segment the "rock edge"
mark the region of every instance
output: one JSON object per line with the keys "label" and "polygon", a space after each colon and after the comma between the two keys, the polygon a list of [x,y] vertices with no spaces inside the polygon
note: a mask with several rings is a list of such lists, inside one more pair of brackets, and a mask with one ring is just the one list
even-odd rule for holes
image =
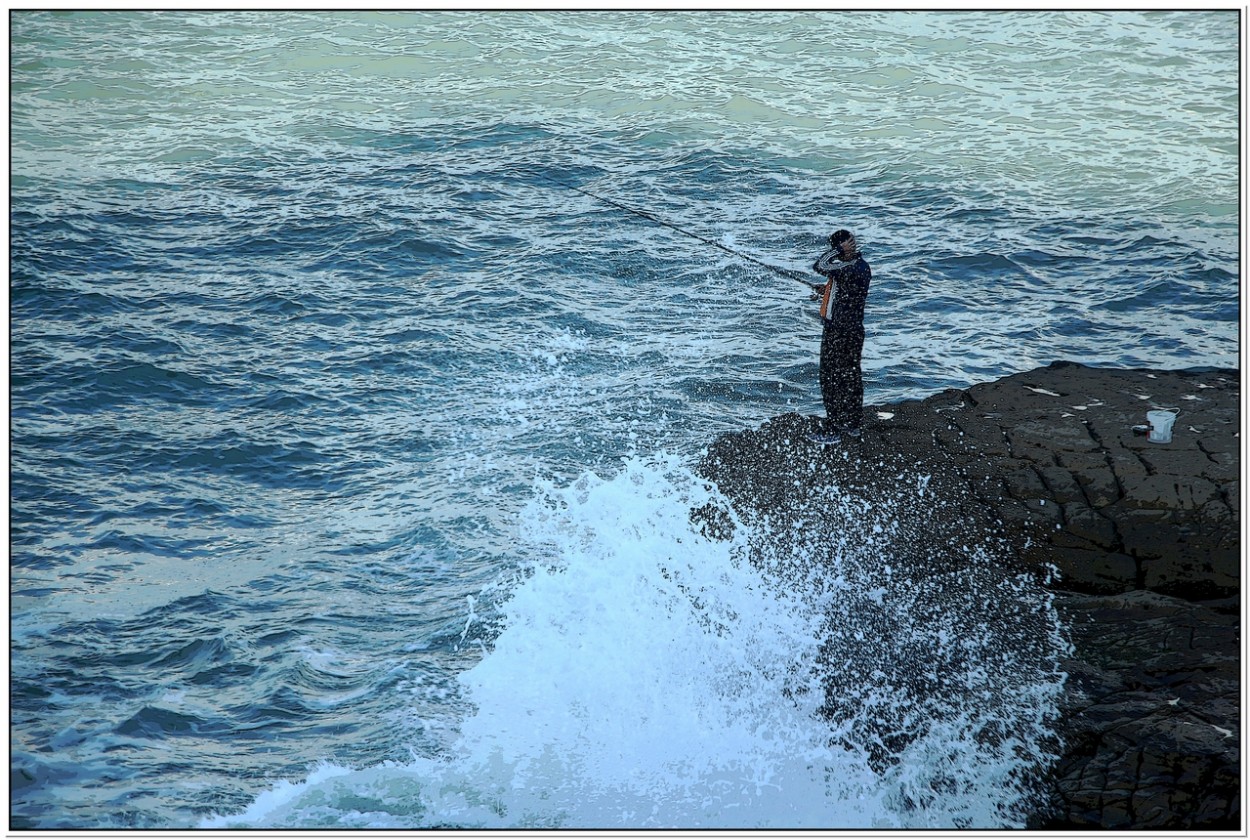
{"label": "rock edge", "polygon": [[[1038,828],[1235,829],[1240,828],[1240,372],[1233,370],[1124,370],[1060,363],[918,400],[866,408],[863,435],[832,446],[804,443],[819,419],[787,414],[752,430],[721,436],[700,467],[734,503],[762,512],[784,509],[799,482],[790,464],[798,439],[821,471],[806,470],[802,482],[809,485],[814,475],[871,496],[873,479],[856,465],[886,459],[937,473],[963,487],[972,502],[966,514],[1008,535],[1024,568],[1059,570],[1051,585],[1073,644],[1060,734],[1066,746],[1049,779],[1050,799],[1033,821]],[[1179,408],[1169,444],[1154,443],[1133,428],[1147,423],[1147,410]]]}

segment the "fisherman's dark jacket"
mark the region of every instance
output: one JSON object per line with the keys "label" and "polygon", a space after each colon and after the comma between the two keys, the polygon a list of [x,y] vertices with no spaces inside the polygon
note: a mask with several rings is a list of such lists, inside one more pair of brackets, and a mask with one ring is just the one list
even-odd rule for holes
{"label": "fisherman's dark jacket", "polygon": [[855,260],[836,268],[823,270],[819,260],[814,269],[829,278],[821,308],[821,314],[828,326],[840,329],[862,328],[865,306],[871,279],[871,268],[861,255],[857,255]]}

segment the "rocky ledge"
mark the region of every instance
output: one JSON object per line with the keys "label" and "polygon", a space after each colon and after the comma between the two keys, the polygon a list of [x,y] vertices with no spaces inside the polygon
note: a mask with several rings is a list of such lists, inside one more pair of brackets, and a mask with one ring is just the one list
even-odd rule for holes
{"label": "rocky ledge", "polygon": [[[1237,829],[1240,825],[1240,373],[1226,370],[1167,371],[1103,369],[1058,361],[1050,366],[925,399],[866,408],[863,436],[825,447],[805,440],[819,420],[794,414],[778,417],[757,429],[720,437],[700,466],[740,512],[783,517],[797,495],[822,482],[871,503],[888,497],[895,468],[919,469],[934,477],[934,492],[961,497],[956,516],[1008,539],[1021,569],[1059,570],[1047,577],[1072,644],[1060,734],[1064,744],[1050,781],[1050,801],[1032,822],[1044,828]],[[1179,409],[1169,443],[1156,443],[1140,432],[1149,409]]]}

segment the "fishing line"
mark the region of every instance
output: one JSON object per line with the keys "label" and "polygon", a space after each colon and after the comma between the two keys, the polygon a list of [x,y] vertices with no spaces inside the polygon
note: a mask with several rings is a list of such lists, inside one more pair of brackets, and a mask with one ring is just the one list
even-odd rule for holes
{"label": "fishing line", "polygon": [[817,286],[797,272],[769,264],[696,233],[685,229],[645,211],[639,210],[541,172],[531,171],[535,175],[550,182],[574,191],[620,210],[645,219],[719,249],[734,256],[799,282],[810,288]]}

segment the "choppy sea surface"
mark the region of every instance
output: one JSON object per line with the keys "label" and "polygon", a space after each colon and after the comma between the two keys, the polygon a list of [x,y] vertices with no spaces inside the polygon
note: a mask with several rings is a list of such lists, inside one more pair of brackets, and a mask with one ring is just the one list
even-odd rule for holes
{"label": "choppy sea surface", "polygon": [[[719,496],[689,470],[714,437],[790,411],[818,414],[818,331],[805,290],[789,277],[684,234],[689,232],[776,268],[805,273],[833,228],[854,230],[874,271],[864,362],[868,403],[914,398],[1064,359],[1119,367],[1238,367],[1238,11],[1219,12],[639,13],[11,12],[10,281],[11,825],[31,828],[808,827],[1006,827],[1022,825],[1049,752],[1063,632],[1046,597],[1030,581],[943,580],[969,609],[929,615],[924,594],[889,586],[896,541],[919,539],[896,511],[934,508],[921,478],[899,482],[899,504],[885,512],[824,500],[836,533],[868,533],[823,567],[770,557],[768,533],[710,540],[691,527],[688,511]],[[960,690],[902,696],[888,677],[902,657]],[[860,679],[829,705],[820,661],[854,662]],[[976,623],[976,602],[991,598],[1018,619]],[[989,544],[962,546],[972,569],[998,562]],[[570,188],[575,186],[664,221],[662,225]]]}

